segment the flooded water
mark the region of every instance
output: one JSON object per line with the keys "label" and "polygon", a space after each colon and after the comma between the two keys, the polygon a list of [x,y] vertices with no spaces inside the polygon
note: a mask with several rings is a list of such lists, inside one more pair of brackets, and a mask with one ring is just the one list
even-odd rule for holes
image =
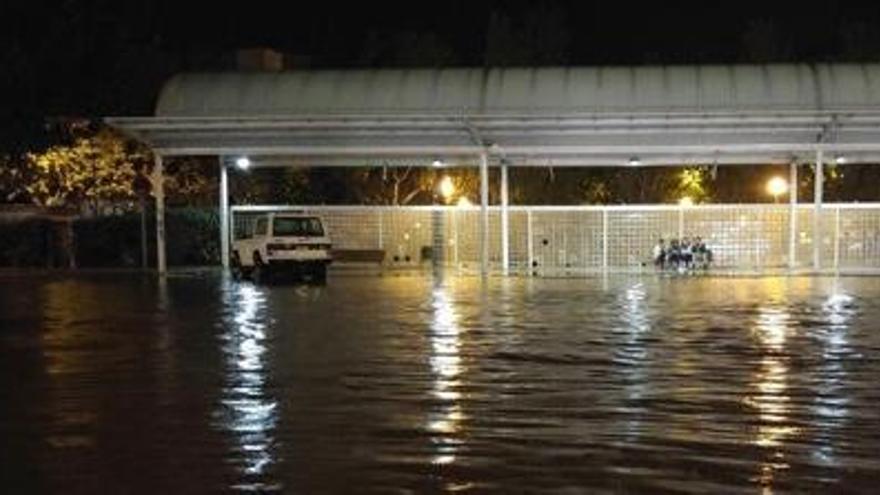
{"label": "flooded water", "polygon": [[140,275],[93,275],[74,278],[6,276],[0,279],[0,479],[4,493],[196,493],[230,491],[317,493],[352,492],[697,492],[705,493],[872,492],[880,481],[880,281],[875,278],[509,279],[448,279],[442,286],[425,277],[331,277],[327,286],[256,286],[211,275],[169,277],[165,283]]}

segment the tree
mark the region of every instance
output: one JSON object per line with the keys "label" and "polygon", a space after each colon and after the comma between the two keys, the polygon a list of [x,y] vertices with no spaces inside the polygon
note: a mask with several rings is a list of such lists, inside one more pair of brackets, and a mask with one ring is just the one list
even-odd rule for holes
{"label": "tree", "polygon": [[697,203],[706,201],[712,198],[707,185],[708,179],[708,169],[705,167],[689,167],[680,171],[677,175],[677,182],[674,189],[666,197],[667,200],[676,201],[682,198],[687,197]]}
{"label": "tree", "polygon": [[[245,172],[234,171],[230,177],[231,197],[235,203],[256,204],[303,204],[321,202],[320,193],[311,190],[310,171],[299,168],[269,168],[265,169],[255,169]],[[210,194],[211,198],[216,198],[216,181],[210,181],[214,188]]]}
{"label": "tree", "polygon": [[123,139],[111,130],[103,129],[93,135],[77,137],[71,145],[55,145],[42,152],[26,154],[26,183],[24,188],[33,202],[45,207],[69,207],[99,215],[105,205],[115,208],[121,203],[130,202],[135,199],[134,183],[137,176],[145,171],[151,162],[147,153],[143,148]]}
{"label": "tree", "polygon": [[743,56],[747,62],[758,63],[778,62],[791,60],[794,52],[792,40],[790,36],[779,28],[776,22],[769,19],[760,19],[750,21],[743,32],[740,42]]}
{"label": "tree", "polygon": [[484,60],[486,66],[521,66],[544,65],[563,65],[567,62],[570,36],[565,13],[558,8],[541,3],[535,5],[526,11],[521,18],[514,20],[503,12],[493,11],[490,15],[487,28]]}
{"label": "tree", "polygon": [[461,59],[452,47],[443,38],[432,32],[425,32],[407,31],[390,35],[384,35],[374,30],[367,34],[359,58],[359,65],[364,66],[389,67],[442,67],[456,65],[461,63]]}
{"label": "tree", "polygon": [[166,161],[164,183],[166,202],[173,204],[183,204],[199,206],[212,206],[216,204],[218,195],[217,164],[216,159],[205,157],[175,157]]}
{"label": "tree", "polygon": [[16,159],[10,155],[0,155],[0,203],[12,203],[25,201],[24,180],[25,172],[20,159]]}

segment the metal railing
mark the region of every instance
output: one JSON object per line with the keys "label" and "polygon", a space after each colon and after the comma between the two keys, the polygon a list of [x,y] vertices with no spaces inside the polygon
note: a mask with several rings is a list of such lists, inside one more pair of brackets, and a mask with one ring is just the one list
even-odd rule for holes
{"label": "metal railing", "polygon": [[[640,269],[650,264],[651,251],[658,239],[701,237],[714,253],[714,267],[736,270],[765,270],[795,267],[813,267],[814,205],[747,205],[716,204],[692,206],[661,205],[589,206],[509,206],[509,264],[512,271],[567,272]],[[233,233],[241,233],[256,215],[268,212],[301,211],[322,216],[332,238],[335,250],[384,250],[384,263],[389,266],[416,266],[430,261],[463,268],[478,268],[480,261],[480,207],[415,206],[411,207],[372,206],[266,206],[236,206],[231,209]],[[880,268],[880,203],[823,204],[820,213],[820,267],[824,269],[870,270]],[[502,261],[501,222],[500,206],[489,208],[490,232],[489,263],[492,268],[500,270]],[[795,220],[794,239],[789,225]],[[792,246],[795,260],[788,259]]]}

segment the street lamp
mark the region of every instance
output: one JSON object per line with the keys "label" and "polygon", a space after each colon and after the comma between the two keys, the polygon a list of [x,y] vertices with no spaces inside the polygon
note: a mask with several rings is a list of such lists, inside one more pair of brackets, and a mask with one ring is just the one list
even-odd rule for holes
{"label": "street lamp", "polygon": [[235,163],[237,167],[241,170],[246,170],[251,166],[251,162],[248,157],[244,156],[237,158]]}
{"label": "street lamp", "polygon": [[445,176],[441,181],[439,186],[439,190],[444,199],[444,201],[448,204],[452,197],[455,193],[455,186],[450,176]]}
{"label": "street lamp", "polygon": [[781,177],[773,177],[767,182],[766,189],[768,193],[774,197],[774,203],[778,202],[778,197],[788,192],[789,186],[786,180]]}

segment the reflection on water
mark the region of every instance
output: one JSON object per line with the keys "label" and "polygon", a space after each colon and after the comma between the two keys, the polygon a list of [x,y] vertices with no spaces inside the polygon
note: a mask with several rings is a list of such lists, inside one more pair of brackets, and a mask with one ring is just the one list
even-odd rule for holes
{"label": "reflection on water", "polygon": [[423,493],[455,490],[502,493],[694,493],[753,493],[757,490],[797,493],[874,492],[880,474],[877,381],[880,376],[880,278],[781,278],[756,279],[631,277],[581,280],[455,278],[436,286],[422,276],[338,277],[324,287],[258,286],[206,276],[166,279],[120,277],[21,279],[0,286],[0,478],[9,473],[26,483],[46,480],[42,487],[7,492],[116,493],[220,493],[230,491],[310,493],[368,492]]}
{"label": "reflection on water", "polygon": [[266,304],[265,289],[248,284],[226,286],[227,301],[231,317],[224,324],[222,349],[226,360],[225,384],[223,389],[220,427],[232,432],[239,449],[236,461],[241,470],[244,482],[236,486],[237,489],[259,491],[279,489],[279,485],[266,481],[265,474],[275,460],[276,443],[274,436],[277,420],[277,403],[266,390],[268,370],[265,360],[266,350]]}
{"label": "reflection on water", "polygon": [[817,441],[818,445],[813,454],[814,458],[822,465],[836,467],[840,465],[835,450],[835,439],[837,432],[845,423],[849,414],[849,402],[844,389],[847,373],[843,362],[852,355],[848,337],[850,321],[855,314],[854,299],[835,286],[822,307],[825,323],[818,330],[817,335],[822,347],[822,357],[819,369],[818,390],[812,405],[813,412],[820,420],[818,424]]}
{"label": "reflection on water", "polygon": [[788,336],[792,330],[790,324],[791,316],[785,307],[776,305],[771,301],[770,305],[763,305],[758,308],[757,320],[755,324],[755,332],[761,347],[761,357],[759,366],[754,376],[754,386],[757,392],[746,401],[757,410],[759,417],[756,436],[754,443],[765,450],[765,456],[760,466],[758,481],[766,487],[772,486],[777,472],[790,468],[785,458],[785,439],[797,433],[797,428],[791,424],[789,416],[791,399],[788,394],[789,357],[785,347]]}
{"label": "reflection on water", "polygon": [[459,377],[461,373],[460,340],[461,329],[458,325],[458,316],[445,286],[439,285],[432,291],[432,316],[429,328],[429,335],[431,346],[429,361],[433,376],[432,395],[438,403],[429,414],[428,430],[433,434],[432,440],[435,454],[432,460],[433,464],[449,464],[455,462],[455,455],[461,443],[457,435],[462,421],[465,419],[460,403],[461,398]]}
{"label": "reflection on water", "polygon": [[642,420],[645,410],[640,403],[647,391],[646,367],[648,356],[648,349],[645,342],[646,336],[651,326],[651,319],[646,308],[647,293],[643,282],[637,282],[628,286],[621,294],[622,325],[618,332],[623,334],[622,343],[615,352],[616,360],[619,364],[619,372],[624,380],[624,392],[626,400],[626,420],[624,424],[627,442],[637,441],[642,432],[643,427]]}

